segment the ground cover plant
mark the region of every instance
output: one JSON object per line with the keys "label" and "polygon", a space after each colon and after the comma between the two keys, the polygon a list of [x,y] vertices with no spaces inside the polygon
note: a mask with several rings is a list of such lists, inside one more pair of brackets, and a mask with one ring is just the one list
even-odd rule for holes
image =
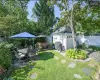
{"label": "ground cover plant", "polygon": [[87,58],[87,55],[85,51],[77,49],[68,49],[70,50],[66,50],[66,56],[70,58],[77,59],[83,59]]}

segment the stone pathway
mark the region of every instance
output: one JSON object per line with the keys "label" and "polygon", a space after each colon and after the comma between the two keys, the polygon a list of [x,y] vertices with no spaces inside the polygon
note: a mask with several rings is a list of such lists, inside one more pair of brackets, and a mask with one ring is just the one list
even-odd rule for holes
{"label": "stone pathway", "polygon": [[71,62],[68,66],[68,67],[73,68],[75,68],[76,64],[73,62]]}
{"label": "stone pathway", "polygon": [[55,56],[53,57],[57,60],[59,60],[59,57]]}
{"label": "stone pathway", "polygon": [[61,63],[65,64],[66,62],[65,58],[64,60],[61,60]]}
{"label": "stone pathway", "polygon": [[35,79],[37,76],[36,72],[35,74],[34,72],[30,77],[30,79]]}
{"label": "stone pathway", "polygon": [[74,77],[77,78],[82,79],[82,77],[78,74],[74,74]]}

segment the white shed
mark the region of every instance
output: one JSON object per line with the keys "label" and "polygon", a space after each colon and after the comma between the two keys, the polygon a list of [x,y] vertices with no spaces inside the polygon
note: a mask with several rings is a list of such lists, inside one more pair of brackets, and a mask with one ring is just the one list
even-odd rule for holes
{"label": "white shed", "polygon": [[56,31],[52,33],[53,42],[55,45],[55,42],[61,42],[62,44],[63,47],[64,45],[65,50],[68,49],[73,48],[73,42],[71,30],[69,27],[62,27],[56,30]]}

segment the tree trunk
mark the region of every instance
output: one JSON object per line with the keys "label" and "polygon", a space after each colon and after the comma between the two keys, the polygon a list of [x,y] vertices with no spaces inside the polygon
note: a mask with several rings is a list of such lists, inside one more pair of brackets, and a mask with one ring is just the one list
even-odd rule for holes
{"label": "tree trunk", "polygon": [[72,32],[73,44],[74,49],[76,49],[76,38],[75,40],[76,36],[75,38],[75,33],[73,25],[73,0],[72,1],[72,7],[71,12],[70,23],[70,27]]}

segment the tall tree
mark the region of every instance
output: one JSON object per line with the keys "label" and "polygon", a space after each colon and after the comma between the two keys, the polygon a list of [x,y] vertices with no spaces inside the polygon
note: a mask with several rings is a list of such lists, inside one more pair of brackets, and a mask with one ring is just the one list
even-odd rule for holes
{"label": "tall tree", "polygon": [[52,26],[53,28],[53,26],[55,22],[54,8],[54,6],[48,6],[47,4],[47,0],[38,0],[40,1],[35,3],[35,7],[33,9],[33,14],[37,19],[38,24],[37,25],[37,32],[41,34],[41,33],[44,34],[49,34],[50,31],[49,31]]}
{"label": "tall tree", "polygon": [[[74,2],[76,1],[72,0],[60,0],[62,1],[54,1],[53,4],[55,4],[60,7],[60,8],[62,11],[62,16],[58,24],[59,25],[66,25],[70,26],[72,32],[73,44],[74,50],[76,47],[75,34],[75,30],[73,22],[74,22],[73,18],[74,20],[73,11],[74,6],[73,8],[74,5]],[[70,2],[70,1],[71,1],[71,5]],[[49,2],[50,4],[50,1]],[[52,3],[52,2],[51,1],[51,3]]]}

